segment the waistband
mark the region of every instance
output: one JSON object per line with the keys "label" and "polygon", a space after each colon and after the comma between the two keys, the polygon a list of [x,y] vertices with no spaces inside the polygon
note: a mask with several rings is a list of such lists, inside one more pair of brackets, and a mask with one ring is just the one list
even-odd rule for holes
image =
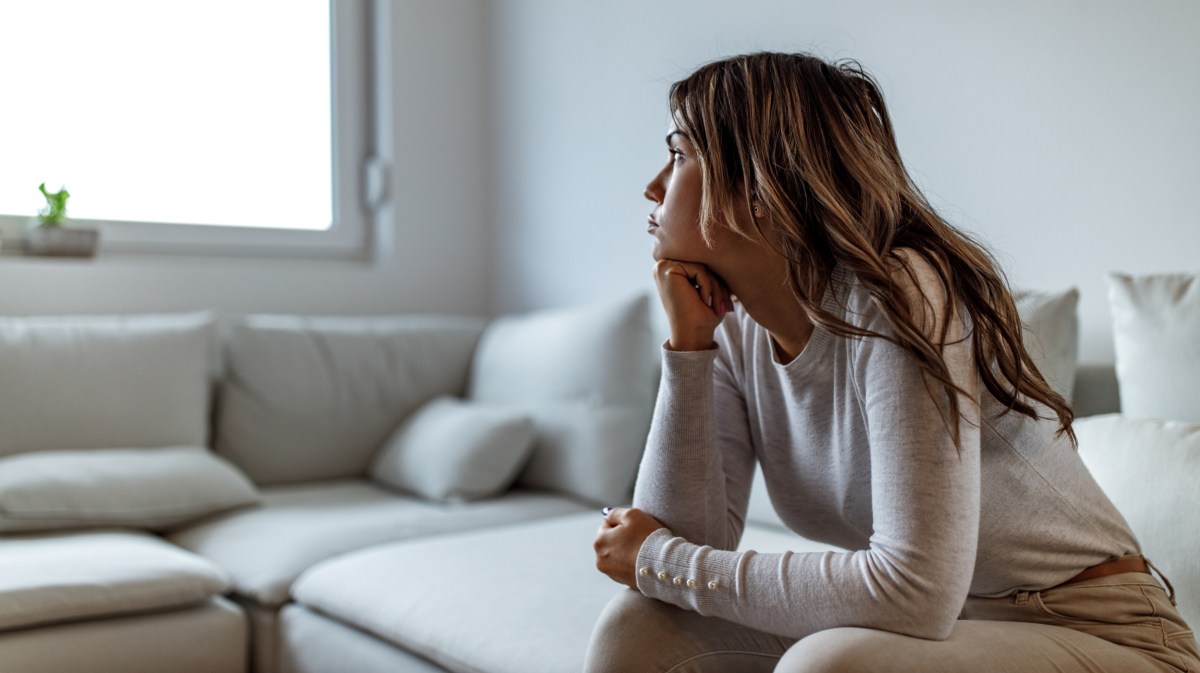
{"label": "waistband", "polygon": [[1137,572],[1150,574],[1150,567],[1143,555],[1132,555],[1104,562],[1085,569],[1076,575],[1061,584],[1066,585],[1122,573]]}
{"label": "waistband", "polygon": [[1172,605],[1176,605],[1176,597],[1174,588],[1168,579],[1147,559],[1141,555],[1132,555],[1104,562],[1085,569],[1071,578],[1063,582],[1058,586],[1065,586],[1084,581],[1118,574],[1135,572],[1146,573],[1152,577],[1156,575],[1168,593],[1168,597]]}

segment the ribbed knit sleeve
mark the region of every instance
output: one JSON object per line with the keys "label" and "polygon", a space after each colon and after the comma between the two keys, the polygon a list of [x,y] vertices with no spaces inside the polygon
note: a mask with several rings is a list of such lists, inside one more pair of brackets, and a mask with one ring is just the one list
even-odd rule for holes
{"label": "ribbed knit sleeve", "polygon": [[726,362],[722,359],[729,349],[688,352],[674,352],[664,348],[662,378],[654,415],[635,488],[633,504],[656,518],[676,534],[695,542],[723,549],[734,549],[741,537],[753,474],[754,458],[747,425],[745,405]]}

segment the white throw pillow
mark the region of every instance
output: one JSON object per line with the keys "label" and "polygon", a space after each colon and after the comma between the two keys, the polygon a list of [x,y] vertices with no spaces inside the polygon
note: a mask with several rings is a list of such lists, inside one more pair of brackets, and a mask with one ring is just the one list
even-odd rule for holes
{"label": "white throw pillow", "polygon": [[448,501],[467,501],[499,494],[510,486],[533,448],[534,430],[532,419],[519,411],[447,397],[438,397],[421,407],[399,425],[377,454],[370,468],[370,475],[377,481],[433,500]]}
{"label": "white throw pillow", "polygon": [[1138,276],[1111,274],[1109,278],[1109,297],[1113,320],[1116,367],[1122,413],[1131,416],[1200,422],[1200,341],[1200,274],[1169,274]]}
{"label": "white throw pillow", "polygon": [[1068,402],[1072,401],[1078,358],[1079,327],[1077,309],[1079,294],[1075,288],[1059,292],[1018,291],[1014,293],[1014,299],[1024,326],[1024,344],[1039,370],[1052,388],[1064,397]]}
{"label": "white throw pillow", "polygon": [[517,482],[525,486],[568,493],[600,505],[627,502],[645,443],[659,378],[661,351],[651,331],[648,297],[642,295],[628,300],[500,317],[486,328],[476,352],[471,374],[470,397],[475,400],[518,407],[533,417],[539,433],[533,455]]}
{"label": "white throw pillow", "polygon": [[71,528],[120,526],[155,531],[164,531],[224,510],[256,503],[259,495],[248,479],[229,464],[202,447],[171,447],[150,449],[94,449],[75,451],[43,451],[0,457],[0,532],[41,531]]}
{"label": "white throw pillow", "polygon": [[0,456],[42,450],[207,445],[215,332],[211,313],[196,314],[93,317],[0,317]]}
{"label": "white throw pillow", "polygon": [[1077,419],[1074,424],[1081,457],[1099,484],[1125,518],[1140,541],[1144,553],[1175,586],[1180,610],[1191,625],[1200,625],[1200,517],[1200,423],[1129,418],[1121,413]]}

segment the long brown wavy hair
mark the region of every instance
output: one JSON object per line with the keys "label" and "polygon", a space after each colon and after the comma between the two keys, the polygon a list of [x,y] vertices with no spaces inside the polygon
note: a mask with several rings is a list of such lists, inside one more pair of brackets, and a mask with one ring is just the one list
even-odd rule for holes
{"label": "long brown wavy hair", "polygon": [[[734,208],[758,208],[759,217],[746,217],[787,261],[789,287],[813,322],[842,337],[883,338],[904,349],[930,378],[944,387],[947,421],[959,417],[958,392],[942,354],[953,311],[966,310],[977,369],[987,390],[1010,410],[1037,419],[1036,401],[1055,413],[1061,428],[1074,441],[1073,412],[1065,399],[1048,385],[1023,345],[1021,320],[1002,272],[984,247],[940,217],[912,180],[902,162],[887,109],[876,81],[855,61],[827,62],[810,54],[754,53],[707,64],[670,88],[669,103],[676,127],[688,136],[703,167],[704,185],[701,207],[701,230],[707,241],[717,225],[750,237],[736,221]],[[941,334],[933,340],[925,334],[893,272],[899,265],[916,282],[914,271],[896,250],[906,247],[924,258],[937,273],[945,289]],[[822,301],[836,266],[853,273],[880,307],[893,334],[879,334],[852,325],[823,309]],[[959,443],[958,423],[949,423],[955,442]],[[761,229],[765,221],[771,229],[769,237]]]}

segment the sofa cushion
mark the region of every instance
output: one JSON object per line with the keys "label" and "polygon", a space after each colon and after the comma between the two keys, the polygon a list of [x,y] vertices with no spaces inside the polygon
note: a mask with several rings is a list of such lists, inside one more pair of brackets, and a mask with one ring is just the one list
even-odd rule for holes
{"label": "sofa cushion", "polygon": [[1120,404],[1118,386],[1114,363],[1109,363],[1081,363],[1076,371],[1076,378],[1072,403],[1076,418],[1120,412]]}
{"label": "sofa cushion", "polygon": [[746,516],[747,524],[756,524],[784,531],[789,530],[779,517],[770,498],[760,464],[756,464]]}
{"label": "sofa cushion", "polygon": [[1191,625],[1200,625],[1200,529],[1195,512],[1200,499],[1200,423],[1133,418],[1118,414],[1077,419],[1074,425],[1081,456],[1097,481],[1128,522],[1141,543],[1143,552],[1173,584],[1177,592],[1180,611]]}
{"label": "sofa cushion", "polygon": [[215,597],[193,607],[57,624],[0,633],[0,669],[7,673],[54,673],[75,672],[98,673],[245,673],[248,635],[244,616],[238,606],[221,597]]}
{"label": "sofa cushion", "polygon": [[[601,523],[600,512],[595,510],[522,524],[449,536],[375,546],[315,565],[296,582],[292,592],[300,604],[438,663],[450,671],[489,671],[493,673],[525,673],[532,669],[547,671],[581,671],[592,629],[603,608],[622,587],[596,570],[592,541]],[[769,551],[830,549],[777,530],[751,527],[743,547]]]}
{"label": "sofa cushion", "polygon": [[0,456],[40,450],[205,445],[208,440],[210,386],[214,346],[214,323],[210,313],[116,317],[0,317],[0,428]]}
{"label": "sofa cushion", "polygon": [[502,492],[510,486],[531,450],[534,437],[532,420],[521,411],[443,396],[430,401],[403,421],[373,459],[369,474],[376,481],[432,500],[451,501],[475,500]]}
{"label": "sofa cushion", "polygon": [[1040,372],[1054,390],[1062,395],[1069,403],[1072,399],[1078,358],[1079,326],[1077,310],[1079,294],[1075,288],[1058,292],[1044,292],[1025,290],[1014,293],[1014,299],[1024,326],[1023,341]]}
{"label": "sofa cushion", "polygon": [[0,532],[31,531],[84,527],[118,526],[160,531],[225,510],[257,502],[257,493],[251,482],[231,465],[202,447],[174,447],[157,449],[99,449],[68,451],[43,451],[0,457]]}
{"label": "sofa cushion", "polygon": [[363,480],[346,480],[315,484],[282,486],[262,489],[262,506],[223,514],[172,534],[170,540],[216,562],[230,574],[236,593],[261,605],[275,607],[286,601],[291,584],[306,568],[329,557],[384,542],[436,535],[577,512],[583,507],[571,499],[546,493],[512,490],[502,497],[466,503],[437,503],[411,497],[406,497]]}
{"label": "sofa cushion", "polygon": [[243,469],[258,484],[278,484],[364,476],[372,456],[401,419],[434,396],[464,394],[471,357],[483,325],[483,319],[425,316],[345,318],[315,318],[276,316],[250,316],[233,325],[226,340],[227,372],[222,392],[217,427],[217,450]]}
{"label": "sofa cushion", "polygon": [[1170,274],[1139,276],[1112,274],[1109,278],[1109,298],[1113,321],[1115,356],[1122,413],[1131,416],[1200,422],[1200,396],[1196,395],[1196,381],[1200,379],[1200,274]]}
{"label": "sofa cushion", "polygon": [[149,534],[130,531],[89,531],[65,534],[43,533],[0,537],[0,630],[23,628],[35,625],[172,608],[200,603],[225,591],[229,585],[225,573],[212,563]]}
{"label": "sofa cushion", "polygon": [[521,408],[533,418],[539,433],[534,452],[517,483],[530,487],[558,490],[601,505],[627,501],[648,431],[659,376],[660,352],[652,337],[647,297],[640,296],[630,300],[502,317],[487,326],[475,355],[470,384],[471,399]]}
{"label": "sofa cushion", "polygon": [[453,671],[488,671],[492,673],[527,673],[535,661],[537,671],[581,671],[593,625],[619,586],[596,570],[591,542],[600,524],[600,512],[590,511],[554,519],[454,536],[381,545],[318,564],[299,578],[293,590],[297,602],[415,653]]}
{"label": "sofa cushion", "polygon": [[282,673],[324,673],[346,671],[357,673],[446,673],[446,669],[345,624],[325,617],[296,604],[289,604],[282,608],[279,615],[280,663],[278,670]]}

